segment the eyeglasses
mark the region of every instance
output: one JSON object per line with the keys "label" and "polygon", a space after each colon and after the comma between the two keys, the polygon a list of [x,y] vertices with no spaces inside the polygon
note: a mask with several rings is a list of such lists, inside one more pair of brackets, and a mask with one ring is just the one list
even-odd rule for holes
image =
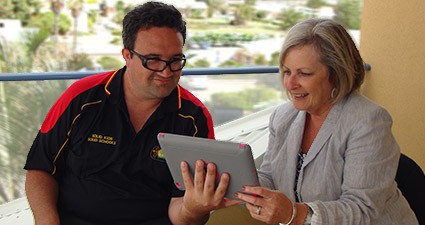
{"label": "eyeglasses", "polygon": [[182,70],[185,65],[186,61],[186,59],[184,55],[183,56],[179,58],[175,58],[169,61],[167,61],[157,58],[152,58],[146,57],[138,53],[133,50],[128,50],[132,53],[139,57],[142,62],[142,65],[146,68],[152,71],[159,72],[161,72],[165,70],[168,65],[169,67],[172,72],[176,72],[177,71]]}

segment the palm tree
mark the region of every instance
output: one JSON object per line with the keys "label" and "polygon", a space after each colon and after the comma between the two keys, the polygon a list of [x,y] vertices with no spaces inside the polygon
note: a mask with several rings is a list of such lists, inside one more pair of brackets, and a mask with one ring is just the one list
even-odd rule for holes
{"label": "palm tree", "polygon": [[50,0],[51,5],[51,9],[55,16],[55,28],[54,43],[55,47],[54,51],[56,57],[57,55],[57,50],[59,27],[59,15],[62,10],[64,6],[64,1],[66,0]]}
{"label": "palm tree", "polygon": [[71,10],[72,14],[72,16],[74,19],[74,29],[73,48],[73,52],[75,55],[77,47],[78,25],[78,18],[80,15],[83,9],[83,7],[85,0],[68,0],[68,5]]}

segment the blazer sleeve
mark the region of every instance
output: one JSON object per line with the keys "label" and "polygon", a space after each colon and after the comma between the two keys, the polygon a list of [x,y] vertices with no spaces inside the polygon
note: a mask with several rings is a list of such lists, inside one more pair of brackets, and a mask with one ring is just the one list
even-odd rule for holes
{"label": "blazer sleeve", "polygon": [[271,115],[269,121],[269,131],[268,148],[265,152],[265,154],[263,158],[263,161],[260,168],[257,172],[258,172],[259,179],[261,186],[266,187],[271,189],[275,189],[275,187],[273,181],[272,173],[273,173],[271,162],[272,158],[272,153],[270,149],[274,144],[275,138],[275,129],[273,121],[274,121],[277,110],[275,110]]}
{"label": "blazer sleeve", "polygon": [[394,180],[397,168],[397,164],[399,157],[399,147],[391,132],[392,120],[388,112],[382,108],[378,108],[363,115],[358,121],[344,121],[353,124],[346,134],[345,146],[340,147],[345,148],[343,174],[343,182],[341,188],[342,193],[339,199],[334,201],[327,201],[315,202],[318,206],[323,224],[373,224],[380,220],[387,203],[391,200],[391,196],[395,193]]}

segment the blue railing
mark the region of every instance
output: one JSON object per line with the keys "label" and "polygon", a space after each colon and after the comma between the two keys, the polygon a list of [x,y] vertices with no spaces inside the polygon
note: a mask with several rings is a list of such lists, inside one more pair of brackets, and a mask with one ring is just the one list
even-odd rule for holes
{"label": "blue railing", "polygon": [[[16,73],[0,74],[0,81],[19,81],[42,80],[53,80],[80,79],[87,76],[107,71],[91,71],[73,72],[45,72],[23,73]],[[263,66],[261,67],[249,67],[227,68],[195,68],[185,69],[182,71],[182,75],[213,75],[236,74],[256,74],[275,73],[279,72],[279,66]]]}
{"label": "blue railing", "polygon": [[[76,79],[80,79],[87,76],[107,71],[82,71],[80,72],[70,71],[68,72],[45,72],[23,73],[16,73],[0,74],[0,81],[20,81],[43,80],[57,80]],[[277,66],[260,66],[258,67],[248,67],[226,68],[195,68],[185,69],[182,71],[182,75],[213,75],[236,74],[255,74],[278,73],[280,68]],[[371,71],[371,65],[366,63],[364,64],[366,71]]]}

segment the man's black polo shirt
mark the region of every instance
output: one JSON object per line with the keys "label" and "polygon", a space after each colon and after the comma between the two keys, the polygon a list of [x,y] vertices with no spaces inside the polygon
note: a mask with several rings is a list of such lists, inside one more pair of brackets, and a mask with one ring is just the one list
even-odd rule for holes
{"label": "man's black polo shirt", "polygon": [[212,119],[208,111],[200,101],[185,89],[178,85],[164,100],[148,120],[140,132],[136,133],[130,121],[122,88],[122,80],[125,68],[121,70],[94,75],[75,82],[57,101],[49,112],[30,150],[25,167],[28,170],[43,170],[53,175],[59,184],[59,193],[58,208],[60,213],[75,216],[82,220],[100,224],[137,224],[161,217],[168,217],[168,206],[171,198],[184,195],[174,185],[172,178],[164,159],[156,137],[159,132],[167,132],[202,137],[214,138]]}

